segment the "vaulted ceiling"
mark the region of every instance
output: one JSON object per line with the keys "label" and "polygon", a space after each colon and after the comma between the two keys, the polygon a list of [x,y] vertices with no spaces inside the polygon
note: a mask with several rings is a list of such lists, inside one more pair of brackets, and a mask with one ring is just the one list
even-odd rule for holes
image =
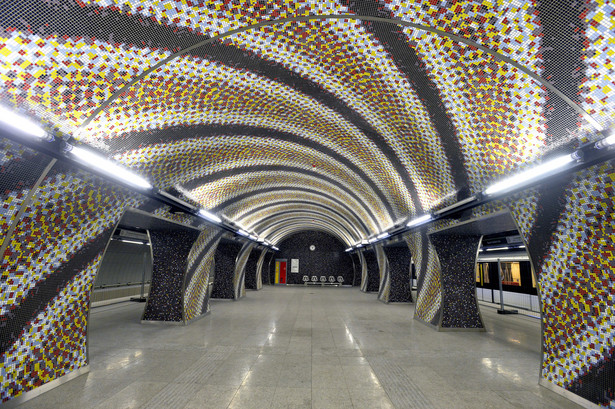
{"label": "vaulted ceiling", "polygon": [[0,97],[3,104],[21,108],[62,133],[103,152],[146,177],[159,188],[186,191],[203,206],[277,242],[296,231],[308,229],[324,230],[351,244],[415,215],[441,207],[485,188],[489,183],[553,152],[578,145],[589,133],[613,120],[615,79],[611,57],[614,42],[614,6],[608,2],[512,1],[296,1],[232,1],[24,0],[0,5]]}

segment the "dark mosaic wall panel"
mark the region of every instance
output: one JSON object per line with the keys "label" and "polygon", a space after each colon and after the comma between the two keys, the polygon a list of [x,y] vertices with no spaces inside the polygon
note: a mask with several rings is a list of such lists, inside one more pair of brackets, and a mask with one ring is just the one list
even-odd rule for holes
{"label": "dark mosaic wall panel", "polygon": [[[23,215],[15,223],[13,235],[5,238],[7,246],[0,263],[0,289],[2,296],[0,323],[2,327],[0,338],[0,400],[6,401],[87,365],[87,322],[90,293],[106,244],[126,205],[138,205],[138,201],[128,193],[99,179],[71,169],[57,162],[34,193],[31,201],[23,206]],[[4,158],[11,157],[11,162],[3,162],[5,188],[13,181],[16,189],[25,188],[35,177],[29,173],[35,167],[48,163],[47,159],[27,153],[22,158],[15,155],[15,146],[5,146]],[[20,158],[30,161],[41,159],[42,163],[19,164]],[[3,192],[10,198],[14,194],[8,189]],[[13,201],[5,198],[5,205]]]}
{"label": "dark mosaic wall panel", "polygon": [[246,264],[245,271],[245,288],[255,290],[262,288],[262,282],[256,283],[262,280],[259,273],[259,277],[257,277],[257,272],[260,273],[266,252],[262,251],[254,250],[251,251]]}
{"label": "dark mosaic wall panel", "polygon": [[383,247],[388,261],[390,278],[390,292],[388,302],[412,302],[411,287],[411,279],[410,275],[411,261],[411,255],[407,246],[401,247]]}
{"label": "dark mosaic wall panel", "polygon": [[[344,244],[337,239],[330,235],[322,232],[312,231],[308,231],[295,234],[283,240],[278,246],[280,250],[274,257],[288,260],[287,275],[287,284],[302,284],[303,275],[314,276],[332,276],[336,277],[341,275],[345,282],[351,281],[353,274],[352,260],[348,254],[344,252],[345,248]],[[290,273],[290,267],[291,259],[299,259],[299,273]],[[309,249],[312,244],[315,248],[313,251]]]}
{"label": "dark mosaic wall panel", "polygon": [[365,292],[378,292],[380,283],[380,271],[377,254],[374,250],[367,250],[363,252],[365,260],[365,264],[367,269],[367,284],[365,287]]}
{"label": "dark mosaic wall panel", "polygon": [[170,230],[154,230],[150,231],[151,242],[153,254],[153,271],[149,294],[143,317],[143,321],[162,321],[179,322],[183,321],[183,285],[187,267],[189,253],[199,235],[199,231]]}
{"label": "dark mosaic wall panel", "polygon": [[[520,222],[521,232],[529,245],[528,250],[536,269],[542,304],[544,333],[543,346],[545,352],[542,367],[543,378],[603,407],[612,407],[615,403],[614,391],[615,379],[615,339],[615,304],[613,284],[615,280],[615,261],[613,244],[615,240],[615,203],[613,199],[615,184],[615,167],[612,162],[590,168],[575,175],[565,187],[561,203],[556,203],[542,210],[544,217],[536,219],[533,225]],[[536,212],[534,201],[514,201],[511,205],[511,211],[517,220],[523,220]],[[539,236],[540,227],[549,227],[550,236]],[[544,226],[545,221],[556,219],[555,225]]]}
{"label": "dark mosaic wall panel", "polygon": [[242,247],[241,243],[221,241],[218,245],[215,254],[215,272],[214,283],[211,298],[226,299],[235,299],[235,288],[234,284],[235,280],[235,269],[237,256]]}
{"label": "dark mosaic wall panel", "polygon": [[476,297],[476,278],[475,267],[477,254],[481,236],[471,236],[449,235],[443,233],[431,235],[430,239],[436,249],[441,267],[442,293],[442,309],[441,328],[483,328]]}

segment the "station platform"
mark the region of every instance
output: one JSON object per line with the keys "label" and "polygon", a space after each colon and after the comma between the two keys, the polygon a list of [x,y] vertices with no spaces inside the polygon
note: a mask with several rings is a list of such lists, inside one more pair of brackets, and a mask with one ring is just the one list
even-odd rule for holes
{"label": "station platform", "polygon": [[114,408],[118,407],[177,408],[366,408],[575,408],[579,406],[538,384],[540,356],[540,320],[522,315],[501,316],[492,308],[480,307],[488,332],[438,332],[414,319],[414,304],[385,304],[378,302],[375,294],[362,293],[356,288],[266,286],[260,291],[249,291],[240,301],[229,303],[212,300],[212,313],[188,326],[140,325],[143,304],[126,302],[93,309],[91,313],[90,372],[23,404],[28,408]]}

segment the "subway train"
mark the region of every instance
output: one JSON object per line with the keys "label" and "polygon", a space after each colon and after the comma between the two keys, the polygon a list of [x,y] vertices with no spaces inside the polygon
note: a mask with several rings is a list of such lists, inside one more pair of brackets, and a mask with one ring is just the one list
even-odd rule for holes
{"label": "subway train", "polygon": [[529,258],[518,234],[510,234],[493,237],[484,236],[476,265],[476,287],[478,300],[498,304],[500,303],[499,270],[502,278],[502,291],[505,305],[532,311],[539,312],[538,288]]}

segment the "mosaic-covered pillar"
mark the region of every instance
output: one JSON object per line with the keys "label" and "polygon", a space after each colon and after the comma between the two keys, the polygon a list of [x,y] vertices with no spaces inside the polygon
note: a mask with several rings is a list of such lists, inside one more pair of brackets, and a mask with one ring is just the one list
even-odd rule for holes
{"label": "mosaic-covered pillar", "polygon": [[192,248],[188,256],[188,264],[183,286],[184,290],[183,301],[184,314],[183,314],[185,322],[187,323],[209,312],[209,301],[212,289],[214,276],[214,256],[217,245],[223,233],[217,229],[209,227],[205,227]]}
{"label": "mosaic-covered pillar", "polygon": [[441,233],[429,235],[429,238],[436,249],[441,268],[442,302],[442,313],[438,329],[477,329],[484,330],[476,296],[476,282],[475,264],[482,235],[464,235]]}
{"label": "mosaic-covered pillar", "polygon": [[390,278],[389,293],[388,302],[412,302],[411,285],[411,254],[406,244],[401,247],[384,246],[384,250],[388,263],[388,270]]}
{"label": "mosaic-covered pillar", "polygon": [[96,177],[69,167],[50,158],[0,138],[0,192],[5,206],[0,215],[1,240],[0,277],[0,401],[4,402],[23,397],[25,393],[43,386],[50,387],[66,376],[74,376],[87,370],[87,331],[91,290],[106,245],[125,208],[139,205],[140,199],[125,190]]}
{"label": "mosaic-covered pillar", "polygon": [[242,244],[230,241],[220,241],[215,252],[215,273],[213,290],[210,298],[227,299],[236,299],[235,285],[236,281],[235,274],[235,268],[238,255],[242,247]]}
{"label": "mosaic-covered pillar", "polygon": [[359,261],[360,267],[360,290],[363,292],[367,292],[368,276],[368,270],[367,263],[365,258],[364,251],[359,251],[358,254]]}
{"label": "mosaic-covered pillar", "polygon": [[149,230],[153,256],[153,265],[151,285],[142,321],[184,322],[184,305],[183,301],[184,283],[190,253],[200,233],[196,230],[187,230],[179,229],[175,230],[171,229]]}
{"label": "mosaic-covered pillar", "polygon": [[246,264],[245,271],[245,285],[246,289],[258,290],[262,288],[262,264],[264,261],[264,257],[266,253],[265,248],[261,251],[251,251]]}
{"label": "mosaic-covered pillar", "polygon": [[378,299],[383,302],[388,303],[389,301],[391,285],[389,266],[387,258],[383,248],[381,244],[379,244],[374,246],[374,250],[375,252],[378,265],[379,278]]}
{"label": "mosaic-covered pillar", "polygon": [[406,238],[414,260],[415,269],[417,277],[417,295],[415,313],[415,318],[436,327],[440,321],[441,313],[441,291],[440,264],[434,247],[428,239],[426,231],[422,230],[409,234]]}
{"label": "mosaic-covered pillar", "polygon": [[245,283],[246,265],[251,252],[254,247],[254,243],[248,242],[241,249],[238,254],[235,266],[234,283],[234,299],[238,299],[245,296]]}
{"label": "mosaic-covered pillar", "polygon": [[353,265],[353,281],[349,283],[344,283],[354,286],[359,286],[360,288],[361,282],[361,261],[359,257],[359,253],[355,252],[351,252],[351,257]]}
{"label": "mosaic-covered pillar", "polygon": [[[615,167],[612,161],[579,172],[566,184],[559,201],[550,196],[551,186],[540,187],[533,195],[525,195],[512,201],[510,206],[524,239],[536,273],[541,302],[543,326],[543,359],[541,371],[541,383],[545,386],[562,388],[603,407],[612,407],[615,403],[615,320],[615,246],[615,203],[613,193],[615,189]],[[536,206],[540,196],[551,199],[543,201],[540,209]]]}
{"label": "mosaic-covered pillar", "polygon": [[362,291],[367,292],[378,292],[380,285],[380,269],[378,261],[378,257],[377,253],[375,249],[369,249],[362,252],[364,259],[365,263],[364,264],[367,272],[365,279],[362,283]]}

